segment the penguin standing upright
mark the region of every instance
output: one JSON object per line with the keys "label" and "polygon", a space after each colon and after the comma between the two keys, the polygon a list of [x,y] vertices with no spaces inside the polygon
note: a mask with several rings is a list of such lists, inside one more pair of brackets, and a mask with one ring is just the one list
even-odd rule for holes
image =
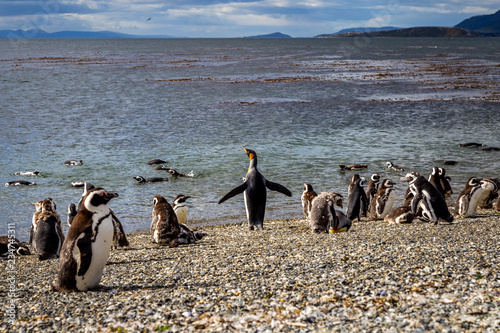
{"label": "penguin standing upright", "polygon": [[38,255],[39,260],[55,259],[59,257],[62,245],[64,241],[64,234],[62,230],[60,217],[55,208],[56,206],[51,198],[46,198],[41,205],[41,211],[37,217],[38,219],[36,223],[36,230],[33,241],[35,245],[34,248]]}
{"label": "penguin standing upright", "polygon": [[153,241],[161,245],[166,245],[170,247],[177,247],[179,244],[178,237],[180,233],[180,229],[177,217],[172,207],[164,197],[160,195],[156,195],[153,200],[152,223],[151,221],[150,232],[153,237]]}
{"label": "penguin standing upright", "polygon": [[394,182],[390,179],[384,179],[378,190],[374,196],[371,203],[370,218],[374,220],[382,219],[391,212],[395,199]]}
{"label": "penguin standing upright", "polygon": [[187,213],[188,209],[186,205],[186,200],[191,197],[190,196],[186,196],[182,194],[180,194],[174,199],[172,207],[177,217],[179,225],[180,224],[185,224],[187,221]]}
{"label": "penguin standing upright", "polygon": [[381,176],[380,175],[380,174],[375,173],[371,175],[370,180],[365,191],[366,197],[367,197],[368,207],[367,211],[371,211],[371,202],[378,189]]}
{"label": "penguin standing upright", "polygon": [[39,219],[39,215],[41,214],[42,210],[43,199],[36,202],[31,204],[35,206],[35,211],[32,218],[32,223],[30,229],[29,235],[29,239],[28,243],[32,250],[36,251],[36,249],[35,236],[37,231]]}
{"label": "penguin standing upright", "polygon": [[113,243],[114,228],[112,214],[111,210],[107,207],[107,203],[113,198],[118,197],[118,194],[108,192],[102,188],[95,188],[88,191],[83,199],[81,207],[74,219],[69,229],[62,248],[57,279],[53,285],[55,290],[64,291],[84,291],[95,288],[98,286]]}
{"label": "penguin standing upright", "polygon": [[475,217],[477,208],[480,199],[482,195],[483,190],[481,186],[481,179],[474,177],[470,177],[467,182],[464,188],[460,193],[456,200],[455,205],[455,214],[456,214],[462,217]]}
{"label": "penguin standing upright", "polygon": [[356,218],[360,221],[362,216],[367,214],[366,213],[368,205],[366,194],[364,190],[364,180],[361,178],[353,176],[354,182],[351,182],[349,187],[350,191],[347,201],[347,210],[346,214],[348,219],[352,221]]}
{"label": "penguin standing upright", "polygon": [[439,168],[439,175],[441,186],[443,187],[445,199],[446,197],[450,197],[453,193],[449,180],[450,178],[446,176],[446,172],[444,168]]}
{"label": "penguin standing upright", "polygon": [[282,193],[288,196],[292,195],[290,191],[285,187],[279,184],[266,180],[264,176],[257,170],[257,153],[253,150],[242,147],[249,158],[250,164],[243,184],[235,188],[225,195],[218,203],[220,204],[232,197],[241,193],[244,193],[245,204],[249,228],[251,231],[255,228],[258,230],[262,230],[264,221],[267,193],[266,188]]}
{"label": "penguin standing upright", "polygon": [[439,191],[422,176],[410,171],[403,179],[409,183],[409,188],[413,196],[410,207],[412,212],[416,215],[421,208],[421,215],[424,219],[434,223],[434,224],[438,224],[439,218],[447,222],[453,222],[453,217],[449,211],[445,200]]}
{"label": "penguin standing upright", "polygon": [[493,203],[497,200],[498,196],[498,192],[500,185],[500,179],[484,178],[481,181],[484,192],[479,201],[479,207],[489,209],[493,207]]}
{"label": "penguin standing upright", "polygon": [[318,195],[314,190],[311,184],[304,183],[304,191],[301,197],[303,212],[305,217],[308,218],[312,203],[313,199]]}
{"label": "penguin standing upright", "polygon": [[445,192],[441,182],[441,178],[439,172],[439,168],[437,167],[433,167],[431,174],[429,176],[428,181],[441,193],[443,197],[445,196]]}

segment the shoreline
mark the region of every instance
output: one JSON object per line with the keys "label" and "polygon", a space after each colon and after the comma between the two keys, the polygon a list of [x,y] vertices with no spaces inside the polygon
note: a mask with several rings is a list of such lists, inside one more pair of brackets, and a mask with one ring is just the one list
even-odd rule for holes
{"label": "shoreline", "polygon": [[[57,260],[38,261],[34,255],[16,257],[16,278],[20,295],[16,322],[12,325],[5,319],[0,327],[0,331],[78,331],[99,332],[174,331],[309,331],[322,332],[363,330],[424,331],[498,331],[500,327],[500,271],[498,254],[500,250],[500,212],[479,209],[477,218],[458,219],[452,224],[432,224],[417,222],[406,225],[395,225],[380,221],[355,222],[349,232],[333,234],[313,234],[303,219],[266,221],[262,232],[249,231],[245,223],[224,224],[199,227],[209,235],[196,243],[175,248],[162,247],[152,243],[149,234],[136,232],[127,235],[130,242],[130,248],[112,250],[101,281],[102,290],[71,293],[52,292],[50,286],[57,273]],[[8,291],[4,281],[1,285],[0,294],[6,300]],[[0,261],[0,267],[5,271],[7,261]],[[2,308],[1,315],[6,319],[6,311]]]}

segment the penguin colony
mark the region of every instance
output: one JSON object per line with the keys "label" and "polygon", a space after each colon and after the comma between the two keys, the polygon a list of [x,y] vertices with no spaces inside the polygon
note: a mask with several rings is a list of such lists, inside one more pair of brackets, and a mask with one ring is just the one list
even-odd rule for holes
{"label": "penguin colony", "polygon": [[[399,224],[412,222],[417,219],[436,224],[442,221],[450,223],[456,218],[475,217],[478,207],[500,209],[500,200],[498,194],[500,179],[470,177],[455,201],[454,214],[450,213],[446,200],[453,192],[444,168],[434,167],[428,178],[415,171],[407,172],[400,180],[408,183],[402,206],[394,207],[396,201],[395,182],[389,178],[383,179],[377,172],[371,175],[367,186],[364,178],[354,173],[349,181],[346,213],[342,212],[344,197],[339,193],[322,191],[318,194],[311,184],[305,183],[301,199],[304,216],[311,230],[316,233],[332,233],[349,231],[355,219],[361,221],[365,218]],[[69,227],[66,237],[62,231],[60,215],[56,212],[56,203],[50,198],[33,203],[35,210],[32,218],[28,245],[19,241],[5,242],[4,236],[0,236],[0,259],[14,246],[17,254],[30,254],[30,247],[40,260],[59,259],[59,269],[52,288],[58,291],[84,291],[98,288],[111,249],[129,245],[122,225],[115,213],[106,205],[114,198],[118,197],[118,193],[112,193],[86,182],[72,182],[73,187],[85,187],[78,204],[72,203],[68,206],[67,223]],[[156,195],[153,199],[150,231],[153,242],[161,246],[176,247],[182,244],[191,244],[203,238],[207,234],[187,227],[187,200],[190,196],[179,194],[170,204],[164,196]],[[257,153],[253,150],[242,147],[249,159],[249,168],[242,184],[236,187],[221,198],[219,204],[239,194],[243,193],[249,229],[263,230],[266,204],[267,189],[291,196],[291,192],[284,186],[266,179],[257,169]],[[173,178],[195,176],[192,172],[184,174],[163,165],[167,161],[156,159],[146,163],[150,165],[158,165],[154,169],[167,171]],[[339,165],[342,172],[363,170],[369,167],[365,164]],[[168,178],[157,177],[147,178],[136,176],[138,183],[168,181]],[[387,169],[392,173],[403,173],[405,169],[387,161]],[[39,171],[15,172],[15,175],[36,176],[41,175]],[[5,185],[35,185],[27,181],[12,181]],[[72,160],[63,163],[67,165],[82,165],[82,160]],[[468,143],[464,147],[481,147],[477,144]],[[457,163],[444,163],[451,166]]]}

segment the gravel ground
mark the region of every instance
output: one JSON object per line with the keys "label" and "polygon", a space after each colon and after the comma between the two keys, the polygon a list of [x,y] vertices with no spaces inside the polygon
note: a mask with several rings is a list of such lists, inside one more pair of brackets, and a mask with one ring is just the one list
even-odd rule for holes
{"label": "gravel ground", "polygon": [[[263,232],[249,231],[244,224],[202,227],[208,236],[194,244],[171,248],[154,245],[147,234],[129,234],[130,248],[112,251],[101,281],[102,290],[72,293],[52,292],[50,286],[57,273],[57,260],[39,261],[33,255],[16,258],[16,275],[19,293],[16,321],[10,324],[4,307],[0,312],[4,319],[0,326],[2,332],[72,331],[105,332],[173,331],[318,332],[353,331],[378,332],[428,332],[500,332],[500,275],[498,255],[500,251],[500,213],[480,210],[477,218],[456,220],[454,224],[433,225],[419,222],[408,225],[391,225],[384,222],[364,221],[355,223],[349,232],[336,234],[312,234],[303,219],[267,221]],[[0,288],[0,297],[9,302],[7,278],[3,276]],[[0,267],[5,273],[7,262],[1,261]]]}

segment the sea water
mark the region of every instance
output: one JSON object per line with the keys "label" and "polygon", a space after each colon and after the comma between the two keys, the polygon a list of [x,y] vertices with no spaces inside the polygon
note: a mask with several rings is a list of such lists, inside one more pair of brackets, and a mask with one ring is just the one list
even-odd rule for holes
{"label": "sea water", "polygon": [[[21,179],[37,182],[36,187],[2,186],[0,192],[0,234],[6,234],[8,223],[15,223],[17,238],[27,240],[34,207],[30,203],[52,197],[64,222],[68,205],[79,200],[83,189],[71,187],[71,182],[83,180],[121,195],[109,203],[128,232],[148,230],[154,195],[163,195],[171,204],[178,193],[188,195],[188,222],[193,225],[240,222],[246,221],[243,196],[237,196],[218,206],[219,198],[242,182],[248,167],[248,159],[241,146],[256,150],[260,169],[267,179],[282,184],[293,192],[291,199],[277,192],[268,192],[266,219],[302,217],[301,196],[304,183],[311,183],[316,191],[335,191],[347,197],[348,181],[354,172],[341,171],[338,164],[365,163],[370,167],[357,173],[367,178],[375,172],[396,182],[397,195],[396,204],[400,204],[407,184],[399,179],[405,174],[387,170],[384,163],[391,161],[409,171],[417,171],[427,176],[434,166],[443,166],[446,160],[456,160],[456,166],[445,166],[455,192],[452,202],[470,176],[498,177],[500,172],[500,153],[459,147],[459,143],[474,141],[490,146],[500,146],[498,103],[500,39],[490,38],[459,39],[428,38],[362,39],[0,39],[0,183]],[[139,184],[133,176],[168,177],[166,172],[156,170],[145,162],[155,158],[167,160],[166,166],[195,176],[157,183]],[[15,176],[15,171],[42,171],[39,177]],[[456,64],[456,74],[442,75],[448,64]],[[68,159],[83,159],[81,166],[62,165]],[[450,77],[461,84],[450,88]],[[477,63],[484,71],[473,71]],[[487,82],[477,88],[477,80]]]}

